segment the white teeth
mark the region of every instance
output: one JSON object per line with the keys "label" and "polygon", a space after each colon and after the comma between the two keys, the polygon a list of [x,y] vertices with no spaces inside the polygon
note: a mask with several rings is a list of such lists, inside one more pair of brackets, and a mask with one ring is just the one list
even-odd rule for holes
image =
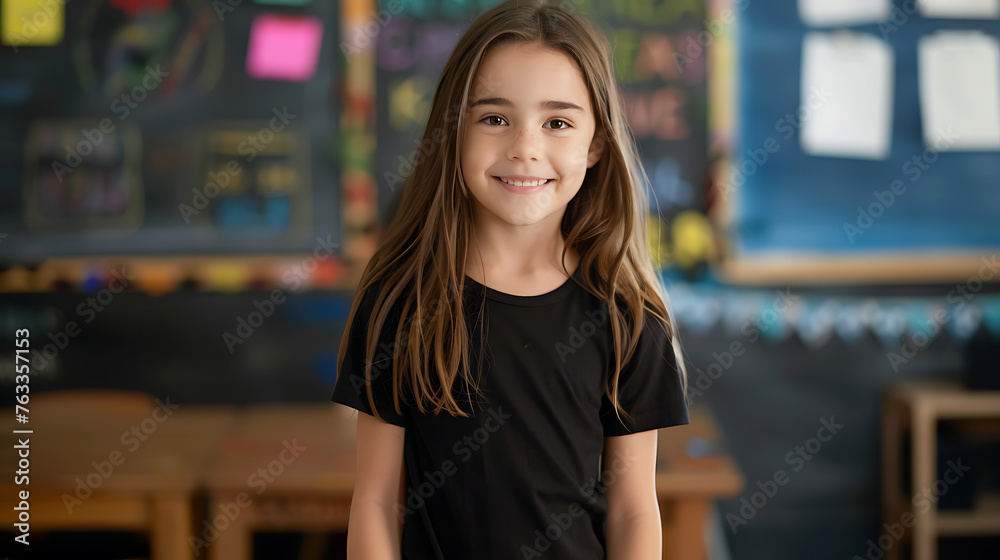
{"label": "white teeth", "polygon": [[527,182],[515,181],[509,180],[501,177],[500,180],[507,183],[512,185],[521,187],[522,186],[531,186],[529,187],[538,186],[544,184],[548,182],[548,180],[536,181]]}

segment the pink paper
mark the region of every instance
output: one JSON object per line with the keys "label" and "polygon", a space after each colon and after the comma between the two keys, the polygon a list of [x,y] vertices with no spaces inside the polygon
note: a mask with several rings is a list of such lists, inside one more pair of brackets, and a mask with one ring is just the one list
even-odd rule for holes
{"label": "pink paper", "polygon": [[302,82],[309,80],[316,72],[323,30],[321,19],[311,16],[293,17],[264,14],[254,19],[251,29],[246,64],[247,74],[253,78]]}

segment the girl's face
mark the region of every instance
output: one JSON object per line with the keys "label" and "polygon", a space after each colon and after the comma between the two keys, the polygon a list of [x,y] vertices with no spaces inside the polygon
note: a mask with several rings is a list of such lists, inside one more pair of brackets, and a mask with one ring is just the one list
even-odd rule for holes
{"label": "girl's face", "polygon": [[[517,44],[488,50],[474,78],[469,96],[470,104],[466,117],[461,159],[463,177],[473,195],[477,219],[498,219],[510,225],[530,225],[549,220],[559,223],[567,205],[580,189],[587,170],[599,160],[603,142],[595,137],[596,124],[587,87],[577,64],[567,54],[535,45]],[[522,185],[506,185],[500,178],[514,179]],[[537,186],[530,186],[533,179],[549,180]]]}

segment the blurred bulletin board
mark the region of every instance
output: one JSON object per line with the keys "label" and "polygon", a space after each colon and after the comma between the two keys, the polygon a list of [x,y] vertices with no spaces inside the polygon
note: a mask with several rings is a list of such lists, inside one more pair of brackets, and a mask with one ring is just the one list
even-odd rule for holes
{"label": "blurred bulletin board", "polygon": [[[739,5],[737,137],[733,160],[721,179],[721,189],[731,195],[733,257],[723,269],[730,281],[757,283],[819,282],[926,282],[964,279],[975,275],[982,262],[1000,247],[1000,152],[927,153],[923,138],[918,85],[918,40],[940,30],[977,30],[1000,37],[1000,20],[927,19],[895,0],[895,21],[854,26],[850,30],[886,39],[895,55],[895,83],[890,155],[884,162],[804,155],[799,142],[800,129],[794,116],[807,101],[800,98],[802,39],[808,30],[827,31],[831,28],[809,28],[800,21],[796,0],[760,0],[752,2],[734,2]],[[883,193],[881,202],[874,193],[888,191],[896,180],[904,183],[905,191],[891,200]],[[764,145],[771,139],[776,142],[761,164]]]}
{"label": "blurred bulletin board", "polygon": [[[651,205],[658,204],[660,214],[666,222],[684,210],[703,207],[707,157],[706,56],[697,39],[705,18],[705,4],[700,0],[660,0],[652,2],[624,0],[574,0],[563,3],[600,25],[614,48],[614,65],[630,124],[638,142],[649,185]],[[440,75],[456,42],[476,17],[498,4],[499,0],[430,0],[403,2],[403,12],[387,22],[378,37],[376,59],[377,155],[378,193],[381,220],[384,224],[413,162],[418,159],[418,150]],[[386,11],[392,3],[382,0],[379,7]]]}
{"label": "blurred bulletin board", "polygon": [[317,232],[339,237],[337,148],[338,102],[336,93],[338,6],[335,2],[204,2],[196,0],[98,0],[83,2],[42,2],[57,7],[53,13],[32,14],[36,26],[9,27],[27,0],[3,0],[4,32],[0,47],[0,223],[5,237],[2,250],[6,261],[27,262],[56,255],[274,253],[311,250]]}

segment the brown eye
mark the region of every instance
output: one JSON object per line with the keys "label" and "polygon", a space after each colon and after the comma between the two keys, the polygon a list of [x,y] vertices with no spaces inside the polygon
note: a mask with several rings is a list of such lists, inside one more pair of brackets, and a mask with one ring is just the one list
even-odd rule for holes
{"label": "brown eye", "polygon": [[559,119],[555,119],[549,122],[552,123],[561,123],[566,126],[555,128],[557,130],[564,130],[570,128],[570,126],[566,121]]}
{"label": "brown eye", "polygon": [[[501,117],[493,115],[494,116],[488,116],[483,118],[480,122],[487,121],[489,121],[489,119],[497,119],[501,121],[504,121]],[[489,122],[487,122],[487,124],[492,124]]]}

